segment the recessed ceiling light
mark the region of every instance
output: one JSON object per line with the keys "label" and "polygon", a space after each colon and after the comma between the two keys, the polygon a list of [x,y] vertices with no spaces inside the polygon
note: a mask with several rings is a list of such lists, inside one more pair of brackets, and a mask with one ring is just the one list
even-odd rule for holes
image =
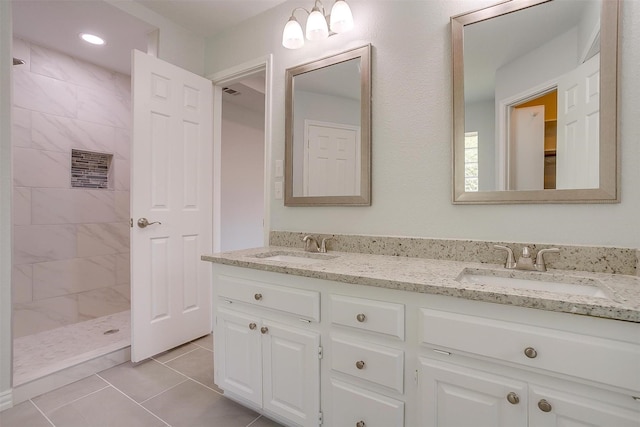
{"label": "recessed ceiling light", "polygon": [[83,40],[91,44],[98,45],[104,45],[105,41],[101,38],[95,35],[87,33],[81,33],[80,36]]}

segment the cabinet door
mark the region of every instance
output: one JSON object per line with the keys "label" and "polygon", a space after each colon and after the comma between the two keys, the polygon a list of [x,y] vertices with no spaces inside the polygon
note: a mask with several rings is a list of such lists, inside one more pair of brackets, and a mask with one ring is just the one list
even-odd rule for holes
{"label": "cabinet door", "polygon": [[[420,418],[421,426],[438,427],[527,427],[527,387],[525,383],[461,366],[420,357],[420,370],[419,379],[420,397],[419,406],[421,410]],[[509,394],[513,403],[509,401]]]}
{"label": "cabinet door", "polygon": [[531,426],[544,427],[640,427],[640,411],[634,411],[604,403],[598,400],[589,398],[534,385],[530,385],[529,417]]}
{"label": "cabinet door", "polygon": [[216,384],[225,391],[229,391],[258,405],[262,404],[261,336],[259,322],[257,318],[246,315],[219,310],[216,321],[216,334],[215,357]]}
{"label": "cabinet door", "polygon": [[264,320],[262,332],[263,368],[263,405],[265,409],[292,421],[301,426],[317,426],[320,407],[320,366],[318,354],[320,342],[320,337],[318,333]]}

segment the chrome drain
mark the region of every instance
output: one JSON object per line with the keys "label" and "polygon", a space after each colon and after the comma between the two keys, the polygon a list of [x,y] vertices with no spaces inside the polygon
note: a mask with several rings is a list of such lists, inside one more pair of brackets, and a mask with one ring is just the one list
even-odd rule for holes
{"label": "chrome drain", "polygon": [[102,334],[107,335],[109,335],[114,334],[120,331],[118,330],[120,329],[111,329],[106,331]]}

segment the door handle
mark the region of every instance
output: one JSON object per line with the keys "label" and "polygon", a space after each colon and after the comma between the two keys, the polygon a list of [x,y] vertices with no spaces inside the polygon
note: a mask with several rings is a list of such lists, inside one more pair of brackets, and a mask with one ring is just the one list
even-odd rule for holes
{"label": "door handle", "polygon": [[142,228],[146,228],[148,225],[157,224],[162,224],[159,221],[149,222],[147,218],[141,217],[143,218],[138,219],[137,223],[138,227]]}

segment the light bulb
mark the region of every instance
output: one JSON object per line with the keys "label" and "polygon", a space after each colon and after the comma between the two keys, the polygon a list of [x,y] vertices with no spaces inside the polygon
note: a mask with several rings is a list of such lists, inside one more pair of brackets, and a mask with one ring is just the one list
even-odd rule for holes
{"label": "light bulb", "polygon": [[82,33],[79,35],[81,39],[91,44],[98,45],[104,45],[105,41],[101,38],[95,35],[87,33]]}
{"label": "light bulb", "polygon": [[331,31],[336,33],[340,33],[348,31],[352,29],[354,24],[351,10],[348,4],[343,0],[337,0],[334,4],[331,11],[330,18],[330,25]]}
{"label": "light bulb", "polygon": [[307,20],[306,27],[306,38],[309,40],[319,40],[324,39],[328,37],[328,27],[326,19],[318,7],[314,6]]}
{"label": "light bulb", "polygon": [[304,45],[304,39],[303,32],[301,26],[294,16],[291,17],[285,26],[283,33],[282,44],[285,48],[292,49],[298,49]]}

